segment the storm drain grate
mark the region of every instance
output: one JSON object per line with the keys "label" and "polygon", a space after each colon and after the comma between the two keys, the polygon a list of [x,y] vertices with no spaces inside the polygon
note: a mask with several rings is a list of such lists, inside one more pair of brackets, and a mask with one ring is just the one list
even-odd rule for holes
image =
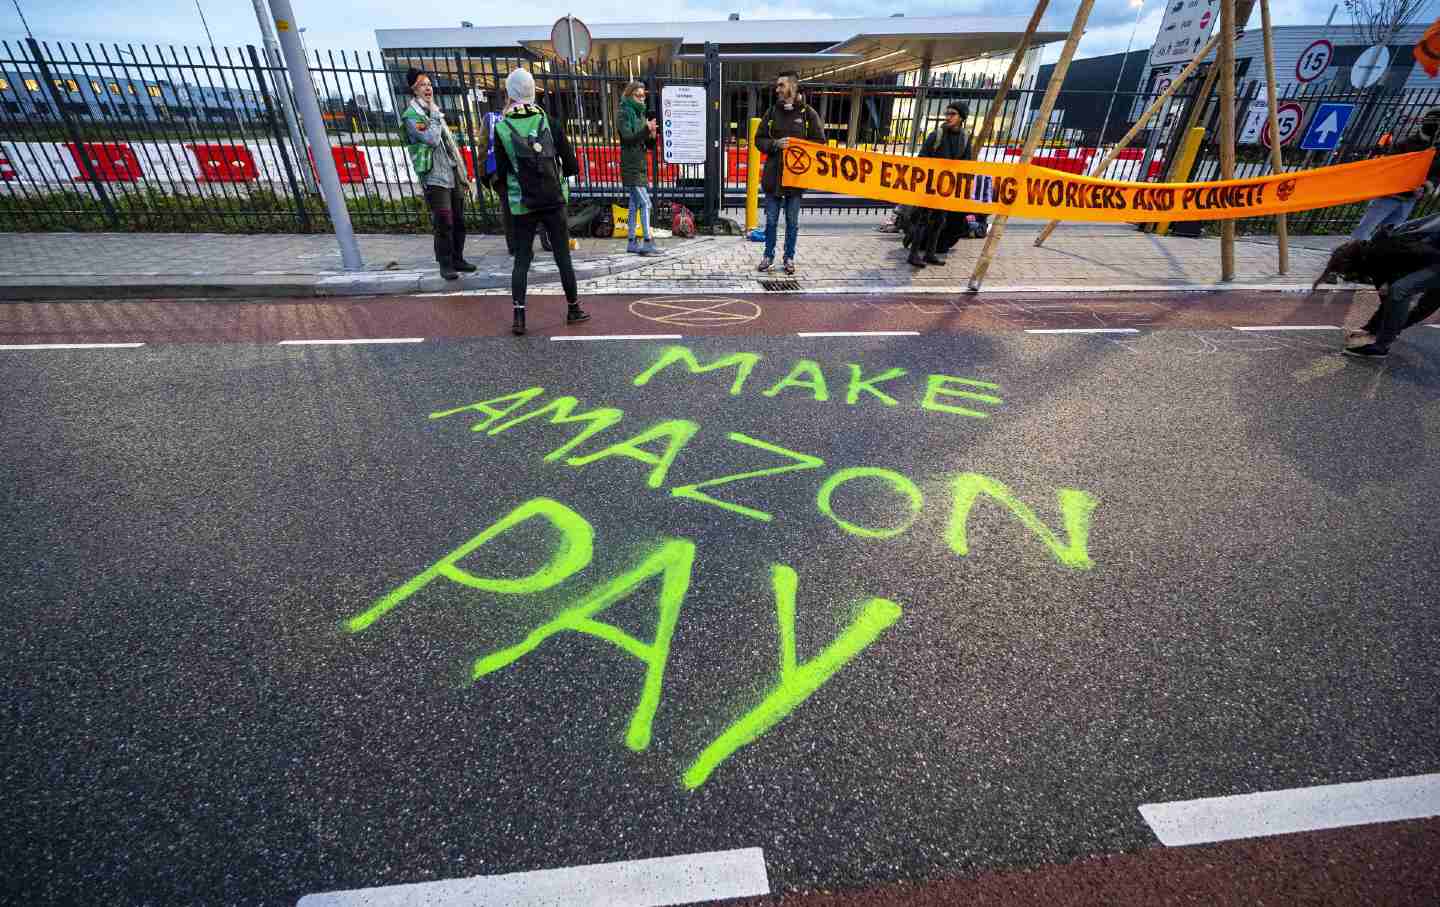
{"label": "storm drain grate", "polygon": [[789,279],[773,279],[769,280],[761,280],[759,284],[767,291],[777,292],[792,291],[798,291],[801,289],[798,281]]}

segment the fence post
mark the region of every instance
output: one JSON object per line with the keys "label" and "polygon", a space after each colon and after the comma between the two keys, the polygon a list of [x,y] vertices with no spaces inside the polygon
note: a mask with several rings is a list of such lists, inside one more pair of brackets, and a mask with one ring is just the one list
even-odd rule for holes
{"label": "fence post", "polygon": [[760,155],[755,143],[757,134],[761,121],[760,117],[753,117],[749,120],[748,129],[746,198],[746,215],[745,228],[747,233],[758,227],[758,199],[760,179]]}
{"label": "fence post", "polygon": [[267,119],[271,125],[277,151],[281,159],[287,180],[290,186],[302,232],[310,233],[310,222],[303,194],[298,184],[284,140],[281,134],[269,93],[266,89],[262,70],[256,48],[252,45],[247,45],[247,51],[256,74],[257,83],[264,105]]}
{"label": "fence post", "polygon": [[706,133],[707,147],[702,222],[713,225],[719,216],[723,186],[723,157],[721,145],[723,133],[720,114],[722,86],[721,69],[718,46],[708,41],[705,46],[705,84],[707,105],[706,116]]}
{"label": "fence post", "polygon": [[33,36],[26,39],[43,81],[48,90],[76,150],[75,157],[87,179],[92,183],[96,190],[107,219],[112,229],[119,229],[119,218],[112,201],[92,166],[78,129],[69,116],[66,110],[38,41]]}

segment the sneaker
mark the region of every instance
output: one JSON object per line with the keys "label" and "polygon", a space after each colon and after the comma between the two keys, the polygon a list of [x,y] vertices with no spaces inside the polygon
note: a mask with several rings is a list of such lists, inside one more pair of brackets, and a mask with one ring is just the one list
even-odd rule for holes
{"label": "sneaker", "polygon": [[1347,332],[1345,341],[1347,346],[1365,345],[1373,342],[1374,335],[1371,332],[1363,330],[1352,330]]}
{"label": "sneaker", "polygon": [[788,275],[794,275],[796,272],[796,267],[793,259],[788,258],[784,260],[783,265],[784,272]]}
{"label": "sneaker", "polygon": [[1347,348],[1342,351],[1344,355],[1360,358],[1373,359],[1382,359],[1388,357],[1388,348],[1382,346],[1377,343],[1370,343],[1362,346]]}
{"label": "sneaker", "polygon": [[631,237],[628,242],[626,250],[627,254],[643,254],[640,242],[637,238]]}
{"label": "sneaker", "polygon": [[767,256],[762,258],[757,268],[758,272],[767,272],[771,270],[773,263],[773,259]]}
{"label": "sneaker", "polygon": [[658,256],[663,254],[652,239],[644,242],[639,248],[638,253],[642,256]]}
{"label": "sneaker", "polygon": [[455,263],[454,267],[456,271],[470,273],[478,270],[477,266],[463,259],[459,259]]}
{"label": "sneaker", "polygon": [[570,304],[567,311],[566,324],[575,324],[590,320],[591,316],[581,308],[578,302]]}

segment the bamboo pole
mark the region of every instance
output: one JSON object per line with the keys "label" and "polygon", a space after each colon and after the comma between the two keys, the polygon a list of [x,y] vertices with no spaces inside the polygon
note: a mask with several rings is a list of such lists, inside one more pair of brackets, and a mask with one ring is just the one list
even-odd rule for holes
{"label": "bamboo pole", "polygon": [[[1131,128],[1105,157],[1094,171],[1096,175],[1103,174],[1105,170],[1129,144],[1151,118],[1157,114],[1213,50],[1219,41],[1219,36],[1215,35],[1160,96],[1155,99]],[[1045,225],[1033,244],[1038,247],[1051,235],[1060,222],[1057,218]]]}
{"label": "bamboo pole", "polygon": [[[1270,154],[1272,173],[1283,173],[1284,169],[1277,117],[1277,94],[1272,29],[1269,0],[1260,0],[1267,84],[1268,126],[1271,139]],[[1276,216],[1276,227],[1278,243],[1278,270],[1281,275],[1287,274],[1289,269],[1288,252],[1288,226],[1286,214],[1282,213]]]}
{"label": "bamboo pole", "polygon": [[1047,8],[1049,0],[1038,0],[1024,34],[1014,53],[1005,77],[998,87],[995,98],[987,111],[978,139],[973,145],[977,159],[991,136],[995,121],[1008,93],[1043,15]]}
{"label": "bamboo pole", "polygon": [[[1050,115],[1087,22],[1095,0],[1081,0],[1068,36],[1051,76],[1047,89],[1023,147],[1019,164],[1021,168],[1028,166],[1036,148],[1046,132]],[[986,241],[969,283],[970,291],[978,291],[991,262],[1008,220],[1007,215],[998,215],[994,220],[986,237]]]}
{"label": "bamboo pole", "polygon": [[[1220,177],[1221,181],[1234,179],[1235,155],[1235,59],[1234,55],[1235,35],[1235,0],[1221,0],[1220,28],[1221,32],[1221,48],[1217,67],[1220,71]],[[1235,274],[1234,252],[1235,232],[1235,221],[1226,219],[1221,224],[1221,281],[1233,281]]]}

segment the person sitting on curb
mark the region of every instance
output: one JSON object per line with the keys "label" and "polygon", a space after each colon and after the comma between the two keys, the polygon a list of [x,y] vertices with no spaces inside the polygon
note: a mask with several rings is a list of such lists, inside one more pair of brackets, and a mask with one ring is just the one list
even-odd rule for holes
{"label": "person sitting on curb", "polygon": [[794,275],[800,203],[804,191],[800,189],[782,186],[781,170],[785,149],[792,138],[824,144],[824,129],[818,113],[804,101],[798,90],[798,75],[794,72],[784,72],[778,76],[775,85],[775,100],[758,126],[755,145],[766,157],[761,181],[766,217],[764,254],[758,268],[759,272],[768,272],[773,264],[780,213],[783,207],[785,215],[784,271]]}
{"label": "person sitting on curb", "polygon": [[[647,256],[660,255],[660,250],[656,247],[651,231],[651,216],[652,206],[648,191],[648,150],[656,146],[657,121],[646,116],[646,89],[644,83],[637,80],[629,83],[624,90],[617,123],[621,146],[621,169],[622,183],[629,195],[627,252]],[[637,220],[639,226],[643,226],[643,245],[637,238]]]}
{"label": "person sitting on curb", "polygon": [[512,268],[513,333],[518,336],[526,333],[526,293],[536,231],[542,227],[548,233],[568,304],[566,324],[588,321],[590,315],[582,310],[571,256],[567,215],[568,185],[566,178],[579,173],[578,162],[562,128],[535,104],[535,84],[530,72],[517,67],[506,79],[506,92],[511,101],[496,129],[497,178],[505,189],[512,216],[515,250]]}
{"label": "person sitting on curb", "polygon": [[[970,156],[970,140],[963,127],[969,109],[962,103],[952,102],[945,108],[945,122],[927,137],[921,148],[920,157],[954,161],[967,160]],[[920,209],[916,211],[917,226],[912,238],[908,264],[917,268],[933,265],[943,266],[946,262],[936,254],[949,216],[947,211],[939,209]]]}
{"label": "person sitting on curb", "polygon": [[461,271],[473,272],[478,269],[463,258],[466,235],[464,219],[465,201],[472,189],[459,149],[446,124],[444,113],[435,103],[432,79],[420,69],[410,68],[407,73],[407,82],[413,99],[401,115],[409,143],[407,147],[413,168],[422,181],[426,203],[431,212],[434,252],[442,278],[455,281]]}

